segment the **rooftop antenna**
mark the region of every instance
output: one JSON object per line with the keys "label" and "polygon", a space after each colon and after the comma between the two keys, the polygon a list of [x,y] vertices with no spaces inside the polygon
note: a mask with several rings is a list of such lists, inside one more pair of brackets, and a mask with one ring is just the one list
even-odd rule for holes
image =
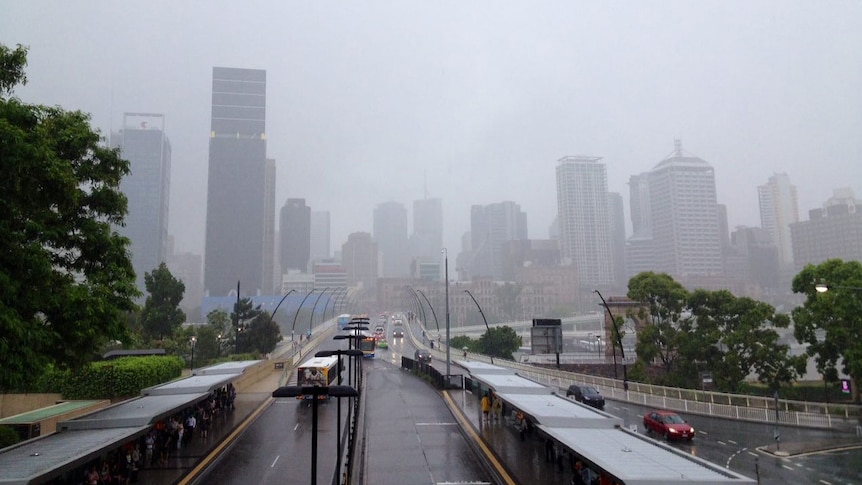
{"label": "rooftop antenna", "polygon": [[681,139],[679,138],[675,138],[674,141],[675,150],[674,148],[675,156],[680,158],[683,157],[682,144]]}

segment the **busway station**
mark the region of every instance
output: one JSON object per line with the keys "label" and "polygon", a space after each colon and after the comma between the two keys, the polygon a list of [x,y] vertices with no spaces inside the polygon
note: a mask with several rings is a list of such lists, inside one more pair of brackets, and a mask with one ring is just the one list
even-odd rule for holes
{"label": "busway station", "polygon": [[[559,459],[566,462],[566,468],[578,460],[604,483],[617,483],[627,485],[691,484],[719,485],[734,484],[755,484],[754,480],[656,441],[639,433],[624,428],[620,418],[556,394],[556,390],[519,375],[513,370],[481,362],[455,360],[454,363],[464,368],[469,374],[464,386],[476,396],[469,407],[474,417],[473,426],[483,426],[478,422],[478,400],[487,393],[497,396],[503,404],[504,422],[521,430],[525,426],[531,430],[531,439],[550,440]],[[520,424],[516,418],[520,414],[525,418]],[[509,442],[504,448],[510,452],[513,448]]]}
{"label": "busway station", "polygon": [[58,423],[56,433],[30,440],[4,450],[0,455],[0,484],[21,485],[27,484],[80,483],[85,469],[106,456],[128,446],[132,446],[174,416],[179,416],[203,402],[216,396],[229,396],[234,383],[248,370],[258,365],[260,361],[227,362],[206,368],[196,369],[194,375],[142,390],[140,396],[79,417]]}

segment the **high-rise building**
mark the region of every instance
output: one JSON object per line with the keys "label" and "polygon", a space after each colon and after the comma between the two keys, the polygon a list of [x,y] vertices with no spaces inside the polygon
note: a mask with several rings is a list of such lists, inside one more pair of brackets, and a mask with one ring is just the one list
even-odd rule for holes
{"label": "high-rise building", "polygon": [[302,273],[307,273],[310,259],[311,237],[311,208],[306,205],[305,199],[295,198],[289,198],[281,209],[280,216],[280,232],[281,238],[280,253],[282,274],[287,274],[289,270],[298,270]]}
{"label": "high-rise building", "polygon": [[378,205],[374,210],[373,219],[373,236],[381,253],[382,263],[382,276],[390,278],[408,277],[410,270],[410,255],[408,243],[408,223],[407,210],[402,204],[395,202],[387,202]]}
{"label": "high-rise building", "polygon": [[441,199],[437,198],[414,200],[413,207],[413,232],[411,238],[411,255],[413,259],[425,263],[440,262],[440,251],[443,246],[443,216]]}
{"label": "high-rise building", "polygon": [[862,202],[856,200],[851,189],[835,190],[835,195],[826,202],[823,207],[809,211],[809,220],[790,224],[793,253],[793,259],[797,272],[807,264],[819,264],[827,260],[836,258],[848,261],[862,261],[862,213],[857,209]]}
{"label": "high-rise building", "polygon": [[467,264],[471,272],[471,279],[478,277],[497,279],[503,279],[503,243],[507,241],[528,239],[527,222],[527,217],[518,204],[510,201],[505,201],[484,206],[474,205],[471,209],[471,261]]}
{"label": "high-rise building", "polygon": [[378,276],[378,246],[369,233],[363,232],[357,232],[349,234],[347,242],[342,245],[342,263],[347,274],[347,286],[354,286],[361,285],[364,290],[375,290]]}
{"label": "high-rise building", "polygon": [[612,264],[614,271],[614,283],[616,291],[623,292],[627,287],[628,281],[626,277],[625,257],[626,241],[626,232],[623,200],[621,194],[613,192],[608,192],[608,206],[611,254]]}
{"label": "high-rise building", "polygon": [[275,199],[276,177],[276,167],[274,159],[267,158],[265,167],[264,196],[264,256],[263,273],[264,285],[262,289],[263,294],[272,294],[274,289],[279,288],[280,280],[276,275],[275,246]]}
{"label": "high-rise building", "polygon": [[650,221],[652,228],[652,240],[655,257],[655,272],[666,272],[678,280],[722,275],[723,269],[721,242],[719,234],[719,213],[717,201],[714,170],[705,160],[683,154],[681,142],[676,140],[674,152],[656,165],[649,175],[649,187]]}
{"label": "high-rise building", "polygon": [[601,157],[577,156],[568,156],[559,159],[556,171],[558,210],[560,226],[560,246],[562,261],[574,264],[578,272],[580,285],[585,288],[608,287],[613,286],[615,278],[610,238],[611,234],[608,198],[606,167]]}
{"label": "high-rise building", "polygon": [[151,272],[168,259],[168,231],[171,153],[171,147],[164,131],[164,114],[124,113],[122,131],[111,143],[121,149],[121,156],[130,162],[130,174],[122,179],[120,189],[128,199],[128,213],[125,218],[125,226],[116,227],[119,233],[129,238],[132,263],[136,276],[136,287],[145,294],[144,275]]}
{"label": "high-rise building", "polygon": [[791,184],[787,173],[773,175],[765,185],[758,186],[758,194],[760,211],[761,227],[768,232],[778,249],[779,259],[782,264],[788,265],[793,263],[793,252],[791,240],[790,225],[799,222],[797,191],[795,186]]}
{"label": "high-rise building", "polygon": [[311,211],[310,242],[310,259],[313,261],[321,260],[330,258],[331,231],[330,214],[328,211]]}
{"label": "high-rise building", "polygon": [[650,221],[649,176],[648,172],[638,175],[631,175],[629,183],[630,189],[630,208],[632,223],[633,237],[638,238],[651,237],[652,229]]}
{"label": "high-rise building", "polygon": [[228,295],[240,280],[243,295],[252,295],[270,293],[272,281],[266,278],[265,264],[272,259],[265,255],[266,248],[272,248],[273,243],[266,240],[272,233],[267,230],[267,205],[275,202],[266,200],[274,194],[267,189],[267,166],[265,124],[266,96],[266,70],[213,67],[212,110],[209,156],[206,239],[204,279],[205,290],[212,296]]}

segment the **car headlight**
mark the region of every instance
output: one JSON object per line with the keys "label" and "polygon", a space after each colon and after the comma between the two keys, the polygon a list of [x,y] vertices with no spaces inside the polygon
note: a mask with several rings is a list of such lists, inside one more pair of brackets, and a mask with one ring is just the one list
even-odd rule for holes
{"label": "car headlight", "polygon": [[677,433],[677,430],[673,428],[669,428],[668,431],[671,433],[675,433],[673,434]]}
{"label": "car headlight", "polygon": [[693,435],[695,433],[695,429],[692,427],[690,430],[690,431]]}

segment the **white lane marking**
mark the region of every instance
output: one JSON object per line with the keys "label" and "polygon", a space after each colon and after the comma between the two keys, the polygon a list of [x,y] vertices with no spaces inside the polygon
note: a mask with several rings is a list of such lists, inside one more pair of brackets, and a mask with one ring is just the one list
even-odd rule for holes
{"label": "white lane marking", "polygon": [[753,452],[750,451],[748,452],[751,456],[758,457],[759,455]]}
{"label": "white lane marking", "polygon": [[787,465],[783,465],[781,466],[785,468],[785,469],[793,471],[795,469],[792,467]]}
{"label": "white lane marking", "polygon": [[728,440],[728,443],[735,445],[739,444],[733,440]]}
{"label": "white lane marking", "polygon": [[299,428],[300,424],[298,423],[294,426],[293,430],[295,431]]}
{"label": "white lane marking", "polygon": [[427,422],[425,423],[415,423],[416,426],[454,426],[458,424],[459,423],[449,422]]}
{"label": "white lane marking", "polygon": [[832,485],[832,483],[825,480],[821,480],[823,479],[819,480],[819,482],[825,485]]}
{"label": "white lane marking", "polygon": [[275,468],[274,467],[279,459],[280,457],[280,455],[277,455],[275,459],[271,465],[271,468]]}
{"label": "white lane marking", "polygon": [[726,445],[725,446],[728,444],[720,440],[719,440],[716,442],[722,445]]}

